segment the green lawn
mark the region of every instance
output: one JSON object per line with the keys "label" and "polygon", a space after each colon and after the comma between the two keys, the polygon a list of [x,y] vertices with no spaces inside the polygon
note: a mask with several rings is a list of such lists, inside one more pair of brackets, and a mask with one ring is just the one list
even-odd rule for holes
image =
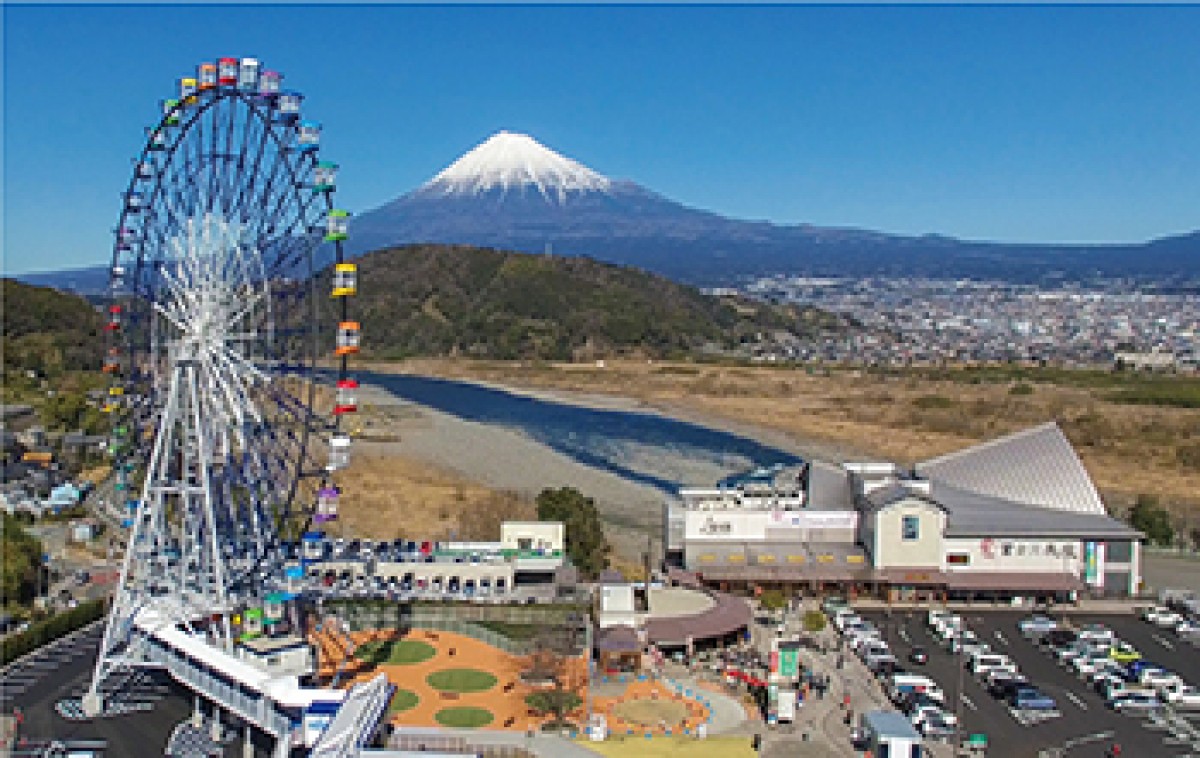
{"label": "green lawn", "polygon": [[474,728],[485,726],[491,723],[494,718],[490,711],[475,707],[453,707],[441,710],[435,714],[435,719],[442,725],[447,727]]}
{"label": "green lawn", "polygon": [[355,655],[360,659],[376,665],[385,664],[392,664],[403,665],[421,663],[433,657],[436,653],[436,648],[424,642],[412,640],[373,641],[360,646],[356,650]]}
{"label": "green lawn", "polygon": [[419,697],[414,693],[410,691],[401,689],[396,689],[389,706],[389,713],[395,713],[402,712],[410,709],[419,703]]}
{"label": "green lawn", "polygon": [[426,679],[427,683],[433,688],[443,691],[463,693],[484,691],[494,687],[498,681],[494,675],[483,671],[472,669],[447,669],[431,673]]}

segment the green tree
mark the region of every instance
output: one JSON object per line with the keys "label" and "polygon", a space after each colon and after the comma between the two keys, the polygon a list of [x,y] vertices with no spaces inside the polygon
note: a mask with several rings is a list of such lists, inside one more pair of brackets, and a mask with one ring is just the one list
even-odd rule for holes
{"label": "green tree", "polygon": [[42,548],[40,542],[25,531],[17,520],[7,515],[3,515],[1,560],[2,564],[2,576],[0,590],[3,594],[2,601],[4,605],[16,604],[20,605],[29,603],[36,591],[38,573],[41,563]]}
{"label": "green tree", "polygon": [[812,633],[820,632],[825,628],[827,621],[826,616],[821,612],[817,610],[809,610],[804,614],[802,623],[805,631]]}
{"label": "green tree", "polygon": [[567,714],[579,707],[582,702],[581,698],[577,693],[557,688],[533,693],[526,697],[527,705],[542,714],[553,714],[556,726],[563,723]]}
{"label": "green tree", "polygon": [[557,489],[545,489],[537,496],[536,501],[538,519],[542,521],[558,521],[564,524],[566,532],[566,552],[577,568],[587,576],[593,577],[607,566],[610,547],[604,534],[597,508],[593,499],[585,496],[574,488],[565,487]]}
{"label": "green tree", "polygon": [[787,599],[783,592],[777,589],[770,589],[762,592],[758,599],[760,604],[764,609],[771,610],[778,610],[787,606]]}
{"label": "green tree", "polygon": [[1151,544],[1162,546],[1168,546],[1173,543],[1174,531],[1170,516],[1166,509],[1160,506],[1157,499],[1151,495],[1142,494],[1137,496],[1135,503],[1128,516],[1128,522],[1134,528],[1144,533]]}

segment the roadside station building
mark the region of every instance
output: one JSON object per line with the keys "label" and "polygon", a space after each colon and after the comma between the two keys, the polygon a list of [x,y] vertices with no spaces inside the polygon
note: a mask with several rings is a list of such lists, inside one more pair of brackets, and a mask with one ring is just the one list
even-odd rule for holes
{"label": "roadside station building", "polygon": [[908,472],[891,463],[829,463],[814,461],[778,473],[772,482],[711,489],[685,489],[663,509],[667,565],[693,572],[708,586],[745,591],[775,587],[789,592],[865,594],[895,601],[934,599],[1044,600],[1069,601],[1081,594],[1121,597],[1137,593],[1141,583],[1140,532],[1109,516],[1087,471],[1057,424],[1048,423],[921,463]]}

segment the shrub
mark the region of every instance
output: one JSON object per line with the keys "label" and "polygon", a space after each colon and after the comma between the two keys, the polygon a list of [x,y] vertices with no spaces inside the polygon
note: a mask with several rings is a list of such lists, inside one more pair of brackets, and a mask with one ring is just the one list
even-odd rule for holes
{"label": "shrub", "polygon": [[1158,504],[1157,498],[1144,494],[1138,496],[1135,503],[1128,516],[1128,522],[1134,528],[1144,533],[1151,544],[1162,546],[1168,546],[1172,544],[1174,537],[1174,529],[1168,512]]}
{"label": "shrub", "polygon": [[802,622],[804,630],[811,633],[821,632],[825,627],[827,622],[825,615],[820,610],[810,610],[804,613]]}
{"label": "shrub", "polygon": [[1033,395],[1034,390],[1031,384],[1020,382],[1011,386],[1008,392],[1009,395],[1016,396],[1024,396]]}
{"label": "shrub", "polygon": [[787,606],[787,600],[782,591],[774,589],[763,591],[759,597],[760,604],[764,609],[773,610],[779,610]]}

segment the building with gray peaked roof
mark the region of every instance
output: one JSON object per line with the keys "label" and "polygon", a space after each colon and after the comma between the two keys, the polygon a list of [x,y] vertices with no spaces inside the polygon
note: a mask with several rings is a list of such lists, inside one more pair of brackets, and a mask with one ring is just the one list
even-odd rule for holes
{"label": "building with gray peaked roof", "polygon": [[1055,423],[1048,423],[918,464],[911,473],[885,462],[831,464],[812,460],[801,468],[799,493],[790,475],[778,494],[757,486],[752,492],[735,488],[685,489],[665,509],[667,564],[695,573],[705,584],[728,589],[750,590],[777,587],[786,591],[864,593],[895,600],[942,598],[1041,599],[1069,600],[1083,593],[1113,596],[1135,595],[1141,585],[1140,533],[1108,514],[1091,479],[1067,438]]}

